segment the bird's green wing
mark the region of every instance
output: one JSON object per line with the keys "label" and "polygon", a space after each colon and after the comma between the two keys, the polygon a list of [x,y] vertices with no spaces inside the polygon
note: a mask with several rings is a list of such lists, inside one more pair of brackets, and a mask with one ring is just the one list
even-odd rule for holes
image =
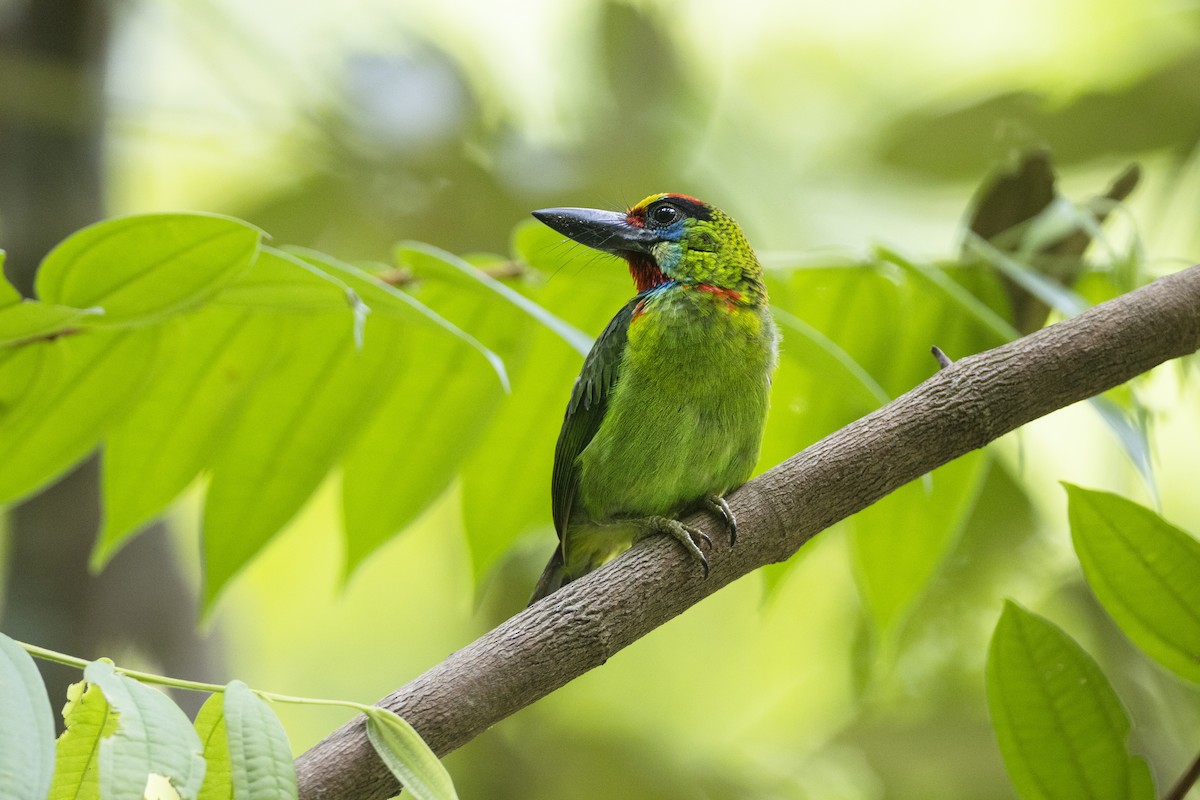
{"label": "bird's green wing", "polygon": [[608,397],[617,380],[626,345],[629,324],[646,293],[640,293],[627,303],[611,320],[588,354],[573,389],[556,447],[552,479],[552,513],[555,526],[561,540],[564,534],[579,483],[580,471],[576,460],[595,435],[606,413]]}

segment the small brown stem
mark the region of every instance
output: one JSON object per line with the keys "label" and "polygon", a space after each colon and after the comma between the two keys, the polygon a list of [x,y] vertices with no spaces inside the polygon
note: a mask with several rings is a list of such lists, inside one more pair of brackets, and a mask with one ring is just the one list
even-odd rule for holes
{"label": "small brown stem", "polygon": [[1163,800],[1183,800],[1183,799],[1200,778],[1200,754],[1197,755],[1185,772],[1164,796]]}
{"label": "small brown stem", "polygon": [[935,345],[931,347],[931,352],[937,361],[941,370],[952,365],[952,360],[937,346]]}

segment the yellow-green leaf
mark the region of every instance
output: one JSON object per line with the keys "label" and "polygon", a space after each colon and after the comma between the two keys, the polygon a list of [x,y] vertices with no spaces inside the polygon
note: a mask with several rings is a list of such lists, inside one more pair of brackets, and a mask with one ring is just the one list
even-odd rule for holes
{"label": "yellow-green leaf", "polygon": [[66,724],[65,731],[57,740],[55,769],[49,800],[100,800],[99,768],[100,741],[115,734],[117,726],[117,716],[100,688],[81,681],[68,687],[68,700],[63,710],[63,717]]}
{"label": "yellow-green leaf", "polygon": [[40,488],[87,455],[117,418],[126,411],[156,365],[160,332],[149,328],[131,330],[91,331],[22,347],[12,357],[0,361],[0,374],[12,370],[20,375],[20,383],[0,388],[0,443],[6,455],[0,462],[0,502],[18,499]]}
{"label": "yellow-green leaf", "polygon": [[125,323],[153,318],[197,304],[245,269],[258,252],[261,231],[246,223],[229,217],[197,214],[147,214],[102,221],[78,231],[54,248],[39,266],[35,282],[37,296],[44,302],[80,308],[103,308],[104,315],[90,319],[96,324]]}
{"label": "yellow-green leaf", "polygon": [[197,800],[234,800],[226,725],[224,714],[224,694],[218,692],[211,695],[201,708],[195,720],[195,728],[202,744],[206,768],[203,782],[200,789]]}

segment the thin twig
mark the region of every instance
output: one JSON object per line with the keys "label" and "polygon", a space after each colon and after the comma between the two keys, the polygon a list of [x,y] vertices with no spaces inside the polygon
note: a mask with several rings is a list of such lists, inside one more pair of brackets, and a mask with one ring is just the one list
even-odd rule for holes
{"label": "thin twig", "polygon": [[1200,754],[1197,755],[1185,772],[1164,796],[1163,800],[1183,800],[1183,799],[1200,778]]}
{"label": "thin twig", "polygon": [[953,362],[938,346],[934,345],[931,348],[931,353],[937,361],[940,369],[944,369],[952,365]]}

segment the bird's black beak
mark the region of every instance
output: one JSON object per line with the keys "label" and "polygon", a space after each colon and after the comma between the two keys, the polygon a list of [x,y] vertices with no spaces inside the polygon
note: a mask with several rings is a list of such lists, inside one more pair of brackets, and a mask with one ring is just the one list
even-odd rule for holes
{"label": "bird's black beak", "polygon": [[631,224],[624,213],[582,208],[551,208],[533,211],[532,215],[547,226],[584,245],[610,254],[619,255],[630,253],[648,254],[652,246],[660,241],[659,237],[650,230]]}

